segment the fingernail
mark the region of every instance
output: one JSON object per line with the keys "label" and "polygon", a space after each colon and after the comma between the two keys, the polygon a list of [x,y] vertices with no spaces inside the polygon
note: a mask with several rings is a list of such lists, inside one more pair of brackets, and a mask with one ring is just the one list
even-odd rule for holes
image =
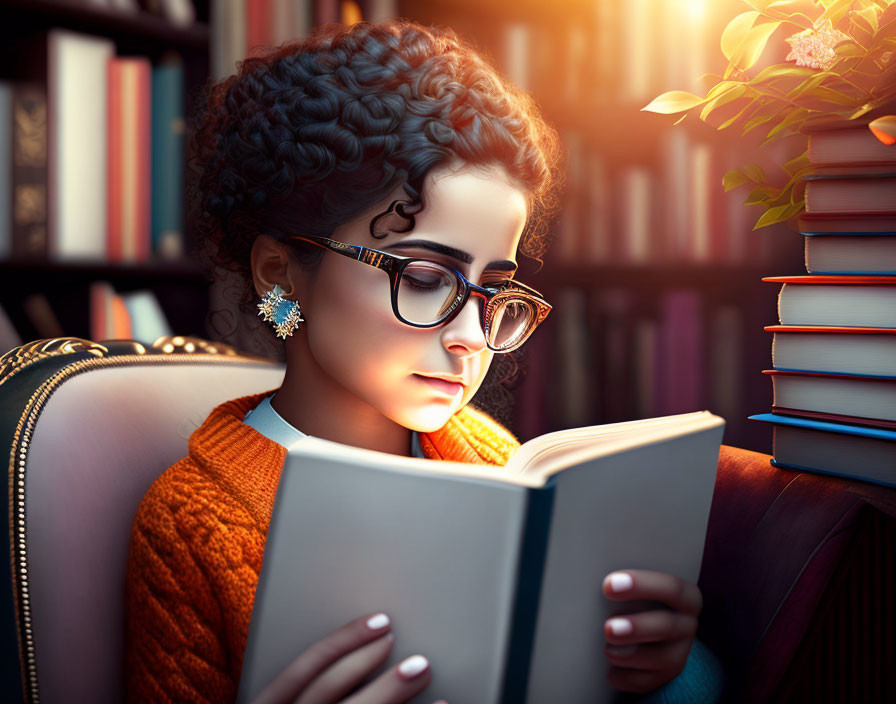
{"label": "fingernail", "polygon": [[423,655],[412,655],[401,663],[398,668],[399,672],[406,677],[411,678],[416,676],[423,672],[429,665],[428,661]]}
{"label": "fingernail", "polygon": [[615,635],[625,635],[630,634],[633,630],[633,626],[630,620],[622,618],[612,618],[607,623],[611,631]]}
{"label": "fingernail", "polygon": [[622,572],[616,572],[609,575],[609,581],[611,589],[615,592],[620,592],[633,588],[633,580],[630,574]]}
{"label": "fingernail", "polygon": [[378,613],[368,619],[366,623],[367,627],[373,630],[379,630],[389,625],[390,621],[389,617],[384,613]]}

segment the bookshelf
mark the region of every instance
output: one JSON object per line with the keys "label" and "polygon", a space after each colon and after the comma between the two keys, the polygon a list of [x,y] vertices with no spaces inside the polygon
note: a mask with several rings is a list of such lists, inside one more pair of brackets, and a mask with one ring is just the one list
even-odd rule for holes
{"label": "bookshelf", "polygon": [[[37,325],[27,311],[29,297],[41,293],[58,323],[63,335],[90,338],[90,284],[106,281],[120,294],[146,288],[154,294],[175,334],[206,336],[205,318],[208,307],[208,286],[197,263],[189,255],[188,233],[181,227],[179,252],[162,256],[153,243],[149,256],[120,262],[103,256],[55,257],[47,248],[38,254],[16,251],[9,242],[0,256],[0,304],[22,340],[44,337],[54,327]],[[47,33],[56,28],[112,42],[115,57],[145,57],[153,68],[172,58],[181,65],[183,112],[185,118],[195,111],[195,100],[210,71],[209,59],[210,49],[209,0],[194,0],[195,22],[179,27],[163,16],[149,13],[142,2],[131,11],[70,0],[0,0],[0,78],[9,85],[30,83],[46,94],[50,83]],[[184,120],[184,145],[189,137]],[[185,215],[183,201],[176,210]],[[183,154],[178,167],[183,177]]]}
{"label": "bookshelf", "polygon": [[[546,293],[556,310],[525,352],[531,372],[517,389],[512,429],[523,439],[555,429],[707,408],[727,418],[725,443],[770,453],[771,430],[745,418],[768,405],[772,389],[759,372],[770,366],[771,339],[762,327],[776,322],[776,287],[761,281],[762,276],[796,274],[802,271],[802,239],[782,225],[752,231],[758,209],[742,205],[745,188],[725,195],[718,182],[726,169],[758,161],[766,171],[785,161],[780,150],[758,149],[760,129],[743,138],[736,128],[720,132],[692,115],[674,127],[675,116],[641,112],[641,108],[665,90],[706,91],[695,78],[724,69],[717,41],[726,22],[742,9],[737,0],[678,3],[673,0],[578,0],[560,5],[524,0],[512,4],[497,0],[398,0],[394,14],[427,24],[450,26],[467,39],[515,83],[532,94],[545,117],[560,132],[567,151],[569,183],[551,230],[556,239],[539,271],[522,257],[521,278]],[[173,50],[183,59],[185,115],[193,114],[197,90],[216,67],[216,27],[210,24],[210,1],[196,1],[196,24],[182,29],[142,10],[134,14],[59,0],[0,0],[1,80],[46,80],[46,67],[28,48],[34,37],[56,26],[113,40],[117,54],[146,56],[154,64]],[[101,262],[72,264],[8,259],[0,263],[0,302],[25,338],[35,336],[20,305],[24,296],[41,290],[60,300],[60,316],[72,305],[64,333],[86,337],[86,288],[101,279],[124,291],[147,287],[156,294],[176,333],[204,336],[209,287],[193,262],[154,260],[136,266]],[[686,389],[681,402],[696,404],[694,408],[676,408],[673,378],[700,379],[700,390]],[[673,332],[682,322],[699,333],[699,339],[682,341]]]}
{"label": "bookshelf", "polygon": [[546,295],[556,308],[521,356],[528,371],[516,387],[512,429],[522,440],[564,427],[622,421],[707,408],[727,419],[724,443],[771,454],[771,432],[746,417],[770,405],[771,390],[760,371],[771,367],[771,337],[762,327],[777,322],[777,288],[760,280],[775,270],[799,275],[803,268],[802,238],[783,224],[752,231],[761,209],[743,205],[747,189],[724,193],[720,176],[735,166],[757,163],[771,174],[800,146],[786,140],[760,150],[761,129],[741,137],[739,128],[715,129],[728,115],[706,124],[693,115],[673,126],[680,115],[662,115],[640,111],[656,96],[671,89],[703,94],[712,83],[696,81],[703,74],[721,74],[726,64],[718,45],[723,28],[743,7],[738,1],[677,3],[672,0],[609,0],[555,4],[526,0],[510,3],[499,0],[399,0],[399,14],[422,23],[453,28],[482,52],[513,82],[533,96],[546,120],[559,131],[567,153],[567,186],[551,230],[553,241],[540,270],[521,256],[521,277]]}

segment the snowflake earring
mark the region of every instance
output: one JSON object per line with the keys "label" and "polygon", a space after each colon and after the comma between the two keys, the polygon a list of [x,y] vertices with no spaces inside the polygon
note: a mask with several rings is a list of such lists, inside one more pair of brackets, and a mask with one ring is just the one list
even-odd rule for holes
{"label": "snowflake earring", "polygon": [[284,339],[292,334],[300,322],[304,322],[298,302],[284,299],[282,295],[284,291],[279,285],[275,284],[272,290],[268,291],[262,299],[262,303],[258,304],[259,314],[263,316],[264,320],[273,324],[274,329],[278,336]]}

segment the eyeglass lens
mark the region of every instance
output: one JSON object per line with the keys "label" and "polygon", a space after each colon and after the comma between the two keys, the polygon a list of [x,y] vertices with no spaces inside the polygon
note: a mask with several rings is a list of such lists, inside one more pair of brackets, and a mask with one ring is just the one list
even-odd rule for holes
{"label": "eyeglass lens", "polygon": [[[413,261],[406,266],[399,281],[397,300],[398,311],[403,318],[412,323],[427,325],[437,322],[448,314],[461,284],[454,272],[434,262]],[[502,349],[516,344],[525,333],[536,314],[534,306],[524,299],[514,297],[509,293],[500,295],[494,304],[495,308],[489,332],[489,344],[495,348]]]}

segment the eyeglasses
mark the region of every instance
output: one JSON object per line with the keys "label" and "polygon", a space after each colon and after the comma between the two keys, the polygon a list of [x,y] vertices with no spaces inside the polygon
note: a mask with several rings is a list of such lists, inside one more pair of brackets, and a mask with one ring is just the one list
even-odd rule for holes
{"label": "eyeglasses", "polygon": [[290,239],[304,241],[386,271],[389,275],[391,286],[391,303],[394,315],[402,322],[413,327],[426,328],[434,327],[448,322],[458,315],[471,295],[482,299],[486,305],[480,307],[480,317],[488,348],[497,353],[511,352],[521,346],[541,322],[546,318],[552,307],[544,300],[539,292],[514,280],[503,281],[493,286],[480,286],[470,281],[458,270],[426,259],[396,255],[358,245],[351,245],[323,237],[310,235],[291,235]]}

